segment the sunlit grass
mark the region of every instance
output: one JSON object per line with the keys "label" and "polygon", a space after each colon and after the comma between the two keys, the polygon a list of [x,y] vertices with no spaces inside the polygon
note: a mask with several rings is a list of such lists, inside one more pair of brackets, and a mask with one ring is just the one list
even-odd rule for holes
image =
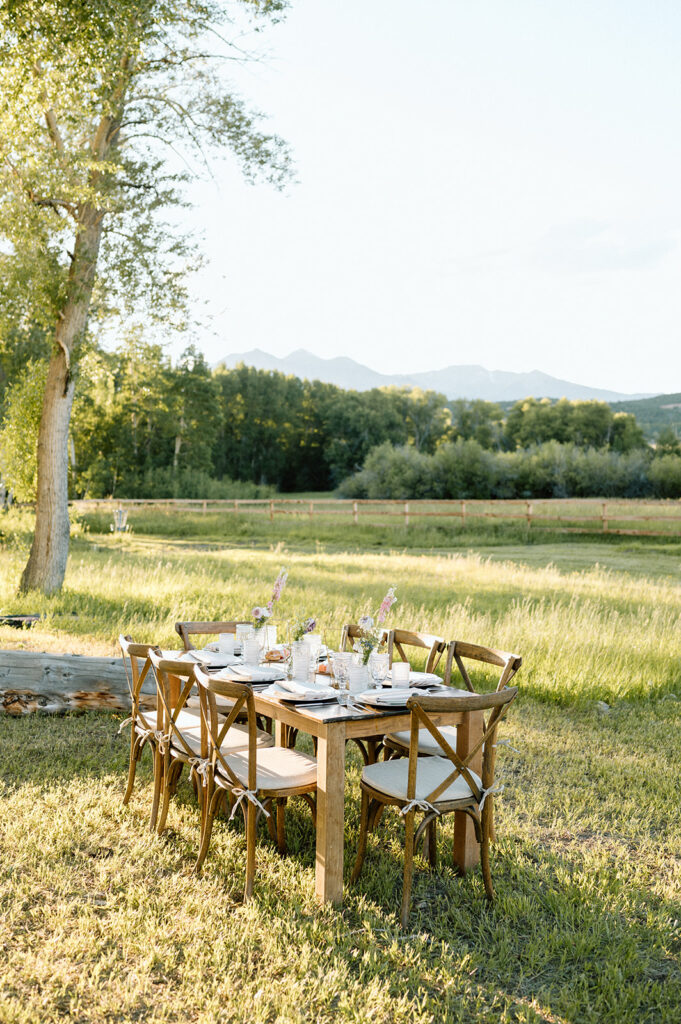
{"label": "sunlit grass", "polygon": [[[130,807],[121,807],[128,741],[116,735],[121,716],[104,713],[0,720],[0,1021],[21,1024],[70,1021],[333,1022],[504,1024],[676,1024],[681,1003],[680,929],[681,827],[678,811],[678,767],[681,760],[681,700],[679,547],[645,542],[522,544],[510,536],[483,551],[425,552],[394,544],[363,551],[307,536],[221,543],[195,537],[85,534],[74,538],[64,592],[53,598],[15,596],[28,536],[19,530],[0,549],[0,609],[43,612],[45,619],[35,631],[0,630],[0,645],[112,653],[120,630],[173,647],[175,620],[242,616],[255,600],[265,600],[282,564],[291,572],[280,615],[316,614],[329,641],[337,640],[340,624],[377,605],[389,584],[399,588],[394,623],[515,650],[525,659],[518,681],[521,692],[503,731],[519,752],[500,747],[498,772],[505,791],[497,804],[493,872],[498,899],[488,907],[477,871],[460,880],[451,868],[452,821],[439,828],[439,871],[417,870],[410,932],[398,929],[403,835],[395,813],[387,813],[371,844],[359,886],[345,891],[343,910],[318,906],[314,896],[314,837],[308,810],[294,803],[288,816],[289,855],[281,859],[263,832],[259,846],[255,900],[242,905],[244,830],[219,820],[202,879],[190,872],[198,843],[198,813],[190,786],[182,783],[163,840],[149,835],[150,766],[145,756]],[[360,763],[351,745],[347,757],[345,860],[347,874],[357,842]]]}
{"label": "sunlit grass", "polygon": [[[406,935],[398,927],[402,839],[396,814],[387,814],[372,842],[359,885],[345,890],[344,910],[318,906],[314,897],[313,831],[306,808],[293,804],[288,823],[290,853],[281,859],[263,830],[260,837],[255,899],[242,905],[243,827],[218,821],[203,877],[190,873],[198,842],[198,814],[189,785],[183,783],[170,811],[170,832],[162,839],[149,837],[150,771],[145,757],[130,807],[120,806],[128,744],[115,735],[119,717],[103,713],[52,719],[0,719],[0,945],[4,960],[0,989],[0,1020],[32,1024],[36,1021],[272,1021],[487,1022],[576,1022],[588,1024],[676,1024],[681,999],[679,885],[681,878],[681,827],[678,816],[677,769],[681,754],[681,714],[675,702],[623,706],[603,716],[594,709],[566,712],[525,698],[511,713],[505,732],[519,752],[501,748],[499,773],[506,790],[497,805],[497,841],[492,855],[497,901],[488,907],[477,871],[460,880],[451,869],[452,822],[440,827],[440,868],[433,874],[420,862],[415,881],[412,921]],[[359,762],[349,749],[345,855],[346,872],[354,856],[357,832]]]}
{"label": "sunlit grass", "polygon": [[74,541],[65,587],[60,595],[48,599],[33,595],[19,600],[14,593],[24,556],[23,551],[1,551],[0,608],[15,611],[41,611],[46,617],[38,632],[23,635],[1,628],[0,642],[47,642],[53,650],[62,638],[67,650],[77,639],[81,650],[113,651],[120,631],[170,647],[177,643],[174,621],[246,616],[254,601],[266,601],[276,572],[285,564],[291,574],[279,610],[281,620],[314,613],[329,643],[337,643],[340,625],[377,606],[388,585],[397,585],[399,602],[393,613],[393,623],[515,651],[523,657],[522,684],[525,693],[562,704],[652,698],[681,690],[681,663],[677,653],[681,598],[676,551],[656,553],[658,574],[650,579],[639,573],[646,553],[634,552],[637,571],[627,572],[623,549],[600,544],[595,550],[598,561],[611,555],[617,567],[560,568],[550,560],[577,550],[587,567],[589,545],[511,548],[512,561],[498,548],[484,556],[476,553],[418,554],[407,551],[380,552],[292,551],[281,545],[256,551],[231,547],[188,547],[159,538],[101,535]]}

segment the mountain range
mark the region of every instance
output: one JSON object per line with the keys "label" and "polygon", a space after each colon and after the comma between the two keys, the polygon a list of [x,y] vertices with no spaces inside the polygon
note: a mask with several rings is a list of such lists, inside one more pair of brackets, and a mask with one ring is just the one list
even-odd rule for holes
{"label": "mountain range", "polygon": [[334,384],[341,388],[361,391],[379,387],[391,386],[434,390],[445,394],[448,399],[481,399],[498,402],[513,401],[528,397],[567,398],[573,400],[595,399],[611,402],[649,398],[651,394],[628,394],[595,388],[556,378],[537,370],[526,373],[496,370],[490,371],[479,365],[452,365],[442,369],[408,374],[379,373],[347,357],[321,358],[301,348],[284,357],[277,357],[256,348],[251,351],[227,355],[217,363],[231,369],[240,363],[259,369],[273,370],[310,380],[318,380]]}

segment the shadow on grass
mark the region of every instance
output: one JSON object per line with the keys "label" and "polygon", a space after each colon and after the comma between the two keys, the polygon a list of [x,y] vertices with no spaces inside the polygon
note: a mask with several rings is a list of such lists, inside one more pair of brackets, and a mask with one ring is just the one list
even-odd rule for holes
{"label": "shadow on grass", "polygon": [[[512,810],[505,812],[491,859],[497,898],[491,906],[485,899],[479,871],[460,878],[451,867],[452,819],[440,828],[440,869],[431,873],[421,862],[415,875],[410,929],[403,935],[398,924],[403,864],[403,824],[387,812],[371,841],[362,876],[355,887],[346,887],[344,909],[314,908],[301,895],[309,890],[314,863],[314,832],[307,808],[293,800],[286,818],[290,854],[282,861],[261,828],[253,912],[259,927],[287,935],[292,951],[301,942],[320,947],[320,954],[341,964],[348,977],[358,982],[378,980],[392,998],[406,998],[422,1006],[427,1021],[531,1021],[624,1024],[670,1024],[677,1021],[681,995],[679,910],[676,900],[654,893],[635,857],[584,844],[557,851],[540,838],[526,838]],[[33,786],[49,788],[78,779],[120,778],[121,796],[127,772],[128,734],[116,735],[121,714],[87,713],[51,718],[0,719],[0,779],[10,788]],[[219,821],[200,885],[215,898],[216,887],[223,889],[234,911],[241,900],[243,858],[242,823]],[[177,832],[171,827],[165,841],[165,874],[191,869],[198,842],[198,816],[191,787],[183,780],[169,824],[184,823]],[[359,759],[349,747],[346,805],[346,879],[354,859],[357,839]],[[138,798],[148,795],[151,774],[148,753],[139,767],[135,811],[144,829]],[[571,781],[564,780],[564,799],[571,800]],[[292,884],[282,890],[282,873]],[[224,840],[237,831],[237,844]]]}

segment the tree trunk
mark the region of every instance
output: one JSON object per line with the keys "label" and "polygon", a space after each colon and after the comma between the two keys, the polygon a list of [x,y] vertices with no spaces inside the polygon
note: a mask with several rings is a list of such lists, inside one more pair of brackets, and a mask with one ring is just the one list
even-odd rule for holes
{"label": "tree trunk", "polygon": [[36,520],[30,556],[21,578],[20,593],[36,589],[48,594],[58,591],[63,584],[69,548],[68,485],[68,432],[75,384],[70,371],[71,353],[85,333],[102,230],[102,214],[98,211],[85,207],[81,217],[70,270],[67,296],[59,317],[55,334],[55,344],[48,371],[38,438]]}

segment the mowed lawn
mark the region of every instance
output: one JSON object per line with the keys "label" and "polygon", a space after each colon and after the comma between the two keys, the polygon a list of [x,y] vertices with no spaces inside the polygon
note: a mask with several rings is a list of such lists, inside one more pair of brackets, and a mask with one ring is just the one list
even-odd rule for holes
{"label": "mowed lawn", "polygon": [[[0,647],[19,642],[51,650],[112,651],[118,631],[171,646],[175,619],[237,617],[268,596],[271,582],[282,564],[291,571],[281,615],[317,614],[331,643],[343,622],[377,606],[388,585],[398,586],[394,623],[515,650],[525,659],[518,681],[521,692],[502,731],[516,749],[500,747],[498,769],[505,790],[496,805],[497,838],[491,859],[497,899],[488,906],[477,871],[459,879],[451,869],[452,822],[439,828],[439,870],[417,870],[410,929],[399,929],[402,827],[395,813],[384,814],[357,887],[346,886],[343,910],[317,906],[314,896],[314,836],[307,808],[294,800],[288,818],[289,855],[281,858],[262,830],[254,900],[242,904],[243,828],[220,820],[201,879],[191,873],[198,840],[198,815],[190,785],[182,783],[163,838],[146,831],[152,776],[145,756],[130,806],[120,805],[127,760],[127,734],[116,735],[122,714],[92,713],[54,718],[0,718],[0,1022],[73,1021],[498,1022],[677,1022],[681,1017],[681,841],[679,771],[681,760],[681,668],[679,638],[681,549],[571,543],[433,555],[404,552],[287,551],[281,543],[254,550],[136,536],[119,538],[89,535],[74,544],[64,594],[49,600],[17,600],[13,595],[25,551],[0,548],[0,607],[47,613],[38,633],[0,632]],[[348,747],[345,852],[347,874],[354,858],[358,822],[360,761]]]}

